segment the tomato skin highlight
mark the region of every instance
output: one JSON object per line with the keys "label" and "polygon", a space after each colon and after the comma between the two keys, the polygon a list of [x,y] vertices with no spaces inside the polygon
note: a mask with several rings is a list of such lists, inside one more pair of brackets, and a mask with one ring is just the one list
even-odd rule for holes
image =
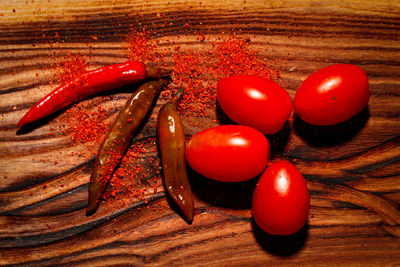
{"label": "tomato skin highlight", "polygon": [[281,130],[286,122],[292,110],[292,102],[290,96],[281,86],[270,80],[262,77],[249,75],[235,75],[220,80],[217,84],[217,100],[223,111],[235,122],[239,124],[249,126],[254,128],[265,134],[274,134]]}
{"label": "tomato skin highlight", "polygon": [[290,235],[297,232],[305,223],[307,219],[310,206],[310,200],[309,193],[306,182],[299,170],[292,164],[286,161],[280,161],[273,164],[261,175],[254,191],[252,202],[252,215],[257,224],[266,232],[273,235]]}
{"label": "tomato skin highlight", "polygon": [[262,172],[266,167],[270,157],[270,145],[266,137],[258,131],[250,127],[239,125],[223,125],[210,128],[199,132],[191,137],[186,147],[186,159],[193,170],[206,177],[216,180],[226,182],[238,182],[248,180],[253,178]]}
{"label": "tomato skin highlight", "polygon": [[360,67],[349,64],[335,64],[321,69],[313,73],[302,83],[296,92],[294,100],[294,111],[302,120],[310,124],[325,126],[341,123],[351,118],[361,111],[368,104],[370,96],[369,85],[368,79],[366,74]]}

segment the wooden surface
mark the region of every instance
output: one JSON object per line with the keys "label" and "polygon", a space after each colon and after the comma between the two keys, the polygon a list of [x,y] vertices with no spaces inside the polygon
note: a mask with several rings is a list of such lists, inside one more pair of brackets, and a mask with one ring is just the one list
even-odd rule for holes
{"label": "wooden surface", "polygon": [[[400,258],[400,1],[249,1],[166,1],[77,1],[45,0],[11,1],[1,0],[0,10],[0,265],[62,266],[67,265],[95,266],[158,265],[252,266],[269,264],[292,265],[399,265]],[[224,32],[234,32],[252,38],[252,47],[267,57],[280,59],[281,82],[293,97],[296,89],[305,77],[321,67],[335,63],[352,63],[364,68],[370,80],[371,99],[368,107],[347,124],[327,129],[311,127],[295,119],[283,132],[273,138],[273,156],[293,161],[306,178],[311,194],[311,208],[307,225],[296,235],[282,238],[266,235],[251,220],[250,203],[255,181],[239,184],[223,184],[210,181],[191,173],[191,182],[195,196],[196,216],[190,226],[171,208],[163,192],[148,192],[141,201],[118,196],[112,204],[104,202],[94,216],[85,216],[89,175],[93,158],[84,144],[76,145],[57,130],[49,137],[50,125],[45,123],[25,133],[17,133],[16,123],[29,107],[53,88],[50,75],[42,72],[53,52],[60,57],[69,52],[88,53],[90,68],[124,61],[123,42],[132,22],[144,25],[186,49],[208,45],[192,36],[198,30],[214,39]],[[105,102],[121,106],[127,94],[121,92],[119,98],[108,97]],[[202,127],[192,128],[187,124],[189,135],[212,124],[212,118],[206,118]],[[146,124],[141,133],[154,138],[155,130]],[[48,44],[57,33],[64,40],[55,47]],[[150,153],[143,158],[157,158],[157,153]],[[188,20],[191,26],[189,30],[183,26]]]}

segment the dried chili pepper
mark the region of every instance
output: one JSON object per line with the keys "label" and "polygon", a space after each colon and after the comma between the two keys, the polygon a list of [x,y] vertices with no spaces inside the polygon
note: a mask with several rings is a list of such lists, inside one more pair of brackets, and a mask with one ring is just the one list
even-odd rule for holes
{"label": "dried chili pepper", "polygon": [[100,202],[106,186],[117,166],[119,164],[127,149],[131,140],[150,110],[153,103],[166,80],[151,81],[141,85],[137,91],[129,98],[125,105],[118,114],[102,144],[99,149],[95,163],[90,177],[88,203],[87,210],[87,214],[93,213],[97,208]]}
{"label": "dried chili pepper", "polygon": [[178,93],[178,97],[162,106],[159,112],[157,124],[157,129],[158,141],[160,150],[162,167],[164,176],[164,182],[169,194],[182,211],[184,216],[188,222],[192,222],[194,215],[194,207],[192,194],[186,170],[185,149],[186,142],[184,128],[182,123],[176,106],[181,92]]}
{"label": "dried chili pepper", "polygon": [[113,64],[87,72],[73,80],[62,84],[51,92],[32,107],[17,124],[19,127],[45,117],[75,102],[83,99],[87,97],[130,84],[138,82],[150,77],[158,77],[166,75],[168,71],[164,69],[152,68],[138,61],[129,61],[119,64]]}

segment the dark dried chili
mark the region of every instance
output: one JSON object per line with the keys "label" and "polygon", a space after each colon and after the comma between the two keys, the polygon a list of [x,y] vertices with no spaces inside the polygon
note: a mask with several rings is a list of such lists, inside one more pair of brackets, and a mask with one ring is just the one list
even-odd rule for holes
{"label": "dark dried chili", "polygon": [[159,81],[151,81],[141,85],[137,91],[131,96],[122,109],[113,123],[108,133],[99,149],[95,163],[90,177],[88,203],[87,210],[87,214],[93,213],[97,208],[100,202],[105,189],[109,181],[117,166],[120,162],[126,151],[134,135],[151,109],[153,103],[166,80]]}
{"label": "dark dried chili", "polygon": [[175,100],[168,102],[162,106],[159,112],[157,124],[157,132],[161,158],[165,186],[170,196],[179,207],[183,213],[184,216],[189,223],[192,222],[194,215],[194,207],[192,193],[187,174],[186,168],[185,151],[186,139],[183,125],[176,107],[179,96]]}
{"label": "dark dried chili", "polygon": [[166,75],[169,72],[164,69],[152,68],[138,61],[129,61],[119,64],[114,64],[89,71],[70,81],[62,84],[51,92],[32,107],[17,124],[19,128],[24,125],[48,116],[57,111],[75,102],[83,99],[87,97],[107,91],[127,85],[138,82],[150,77],[158,77]]}

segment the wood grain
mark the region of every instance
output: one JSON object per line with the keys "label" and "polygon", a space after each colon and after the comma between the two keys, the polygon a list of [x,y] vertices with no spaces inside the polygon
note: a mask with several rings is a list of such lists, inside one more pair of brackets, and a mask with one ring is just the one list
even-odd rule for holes
{"label": "wood grain", "polygon": [[[132,265],[169,266],[182,265],[213,266],[310,265],[399,265],[400,258],[400,3],[396,1],[249,1],[166,1],[97,1],[11,1],[3,0],[0,10],[0,264],[36,266],[119,266]],[[50,56],[60,58],[70,52],[86,54],[91,68],[124,61],[127,55],[124,39],[132,27],[148,27],[162,47],[173,48],[172,41],[181,46],[181,53],[210,46],[209,42],[229,32],[251,40],[251,47],[268,59],[279,59],[280,82],[293,96],[301,81],[315,70],[333,63],[349,63],[358,65],[365,70],[369,78],[372,96],[368,107],[348,122],[335,127],[311,127],[295,117],[278,135],[270,136],[273,157],[293,161],[306,178],[311,194],[311,210],[307,224],[295,235],[287,237],[270,236],[260,230],[251,218],[251,196],[256,180],[235,184],[224,184],[208,180],[192,172],[190,178],[195,198],[196,215],[192,224],[188,225],[170,205],[161,185],[156,192],[149,190],[141,200],[119,195],[112,202],[104,202],[93,216],[85,216],[88,182],[94,154],[86,148],[91,144],[76,144],[58,130],[49,136],[50,128],[58,124],[53,118],[24,133],[17,132],[16,123],[31,105],[53,89]],[[215,124],[216,112],[209,118],[197,118],[202,124],[194,126],[188,118],[184,121],[189,135]],[[101,97],[101,105],[121,107],[129,93],[119,92],[114,96]],[[151,119],[142,129],[141,136],[155,138]],[[145,171],[146,179],[160,178],[149,169]],[[148,153],[142,158],[158,160],[158,153]],[[208,37],[203,43],[195,36],[199,31]],[[163,100],[159,101],[152,111],[155,115]],[[115,112],[108,115],[111,121]]]}

